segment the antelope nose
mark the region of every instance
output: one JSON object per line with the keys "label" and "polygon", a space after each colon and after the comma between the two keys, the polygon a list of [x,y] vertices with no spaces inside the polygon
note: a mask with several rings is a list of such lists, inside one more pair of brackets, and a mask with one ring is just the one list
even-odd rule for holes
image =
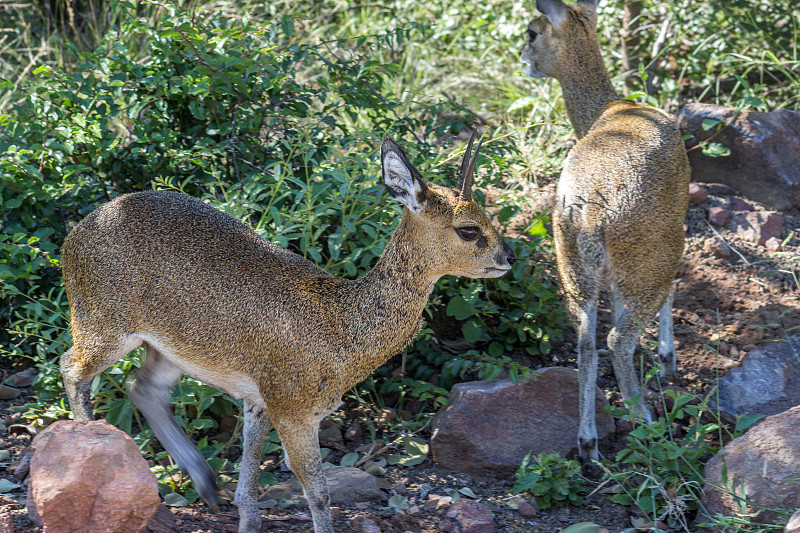
{"label": "antelope nose", "polygon": [[503,248],[507,256],[506,258],[509,264],[509,265],[513,266],[516,262],[516,258],[514,253],[511,247],[504,241],[503,244]]}

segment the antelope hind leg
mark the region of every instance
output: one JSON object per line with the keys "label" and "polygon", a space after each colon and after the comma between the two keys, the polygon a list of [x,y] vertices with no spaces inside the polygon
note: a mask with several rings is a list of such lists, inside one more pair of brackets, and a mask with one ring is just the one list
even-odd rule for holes
{"label": "antelope hind leg", "polygon": [[659,324],[658,349],[658,357],[661,368],[660,373],[661,378],[674,374],[677,368],[676,359],[676,353],[674,344],[672,312],[674,296],[674,288],[671,287],[668,295],[664,303],[659,312],[658,318]]}
{"label": "antelope hind leg", "polygon": [[182,374],[181,370],[173,364],[160,352],[147,344],[144,364],[139,370],[133,383],[129,388],[130,397],[144,415],[159,441],[175,460],[179,467],[191,477],[198,493],[214,511],[219,512],[216,494],[215,475],[204,458],[175,421],[171,407],[171,389]]}

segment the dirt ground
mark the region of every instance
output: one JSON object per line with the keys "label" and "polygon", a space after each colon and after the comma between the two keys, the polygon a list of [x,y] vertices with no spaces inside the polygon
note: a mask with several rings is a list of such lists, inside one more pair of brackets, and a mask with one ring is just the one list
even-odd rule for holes
{"label": "dirt ground", "polygon": [[[746,241],[724,228],[711,226],[707,221],[707,208],[715,206],[728,206],[734,193],[711,193],[705,202],[690,207],[686,225],[686,249],[675,284],[674,325],[679,371],[666,383],[701,393],[710,389],[717,377],[738,364],[747,353],[757,347],[800,333],[800,295],[790,271],[800,271],[800,211],[784,212],[783,251],[772,252]],[[601,524],[611,533],[631,527],[632,510],[609,503],[603,491],[594,492],[581,507],[554,508],[540,511],[534,516],[525,516],[509,505],[512,477],[484,478],[443,471],[427,460],[420,465],[412,467],[390,466],[380,482],[388,493],[404,496],[411,505],[407,510],[397,511],[382,504],[366,503],[334,508],[335,526],[342,532],[377,531],[369,528],[371,519],[382,532],[436,532],[448,530],[446,514],[450,507],[450,491],[469,487],[493,512],[497,531],[555,533],[574,523],[587,521]],[[236,532],[238,520],[235,506],[225,505],[217,515],[202,503],[180,508],[170,508],[175,521],[166,528],[152,530],[188,533]],[[283,509],[277,507],[264,509],[263,532],[291,532],[312,531],[307,507],[293,506]],[[33,533],[42,531],[28,520],[24,507],[24,487],[0,496],[0,519],[5,513],[13,515],[16,532]],[[0,444],[11,453],[10,460],[0,464],[0,476],[14,480],[12,473],[32,437],[23,432],[18,435],[6,434]],[[534,362],[539,366],[575,366],[574,333],[568,331],[564,342],[545,360]],[[598,384],[615,401],[615,382],[608,355],[602,355]],[[651,324],[642,340],[640,354],[653,353],[648,347],[656,337],[657,328]],[[339,447],[326,459],[336,464],[343,453],[364,443],[363,439]],[[552,195],[554,184],[549,183],[530,193],[542,198]],[[29,390],[21,398],[0,404],[6,415],[11,404],[24,404],[28,399]],[[342,413],[348,423],[360,414],[346,409]],[[274,472],[281,482],[292,475],[277,468]],[[523,224],[534,215],[529,208],[518,220]],[[598,346],[603,348],[607,319],[598,339]],[[598,479],[588,479],[589,490],[598,487]],[[755,210],[764,208],[750,201]]]}

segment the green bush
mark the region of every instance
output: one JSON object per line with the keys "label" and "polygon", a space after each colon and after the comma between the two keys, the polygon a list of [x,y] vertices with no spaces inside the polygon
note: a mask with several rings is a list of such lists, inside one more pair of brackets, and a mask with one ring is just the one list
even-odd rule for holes
{"label": "green bush", "polygon": [[[39,367],[39,402],[25,407],[30,416],[57,418],[67,415],[62,395],[57,358],[69,345],[68,310],[58,266],[58,248],[71,227],[96,206],[126,192],[155,188],[179,190],[203,199],[246,223],[262,236],[313,261],[335,276],[362,276],[380,257],[402,207],[389,200],[380,181],[377,150],[384,135],[398,137],[414,163],[432,183],[455,185],[459,153],[450,153],[450,143],[435,144],[473,122],[469,112],[448,100],[428,99],[413,102],[413,114],[392,87],[399,71],[396,63],[375,61],[373,52],[398,50],[410,39],[424,39],[424,28],[413,24],[374,35],[315,44],[300,43],[290,15],[268,24],[217,13],[187,11],[166,5],[164,18],[144,18],[131,3],[123,2],[111,5],[121,20],[119,30],[108,32],[94,51],[84,52],[68,41],[59,42],[64,54],[62,66],[42,65],[33,70],[34,78],[16,89],[5,79],[0,84],[19,95],[0,116],[0,207],[4,211],[0,233],[0,357],[10,365],[29,359]],[[502,349],[546,353],[562,319],[551,280],[537,278],[543,242],[540,236],[511,242],[521,259],[512,276],[523,288],[509,281],[444,280],[433,299],[445,307],[456,294],[475,293],[480,308],[474,322],[482,331],[478,349],[464,358],[446,353],[437,370],[477,356],[487,375],[519,366],[487,341],[491,336],[501,339]],[[209,457],[217,457],[222,471],[235,469],[222,452],[239,441],[221,443],[210,440],[223,414],[234,412],[232,399],[186,377],[174,391],[175,410]],[[106,372],[92,384],[96,410],[113,423],[136,435],[145,450],[153,437],[123,392],[125,381],[140,363],[136,354]],[[377,372],[375,384],[382,395],[395,390],[437,406],[446,400],[447,390],[426,382],[424,364],[437,347],[425,334],[408,355],[411,374],[399,377]],[[489,177],[480,184],[500,183],[517,153],[506,137],[485,141],[479,169]],[[153,449],[150,454],[166,487],[179,474]],[[514,323],[505,314],[505,308],[515,309]],[[531,327],[516,322],[529,317]]]}
{"label": "green bush", "polygon": [[[649,424],[643,424],[636,416],[637,399],[625,403],[624,409],[612,409],[612,414],[630,422],[634,428],[626,437],[626,447],[617,453],[613,464],[603,464],[607,476],[617,484],[618,492],[611,497],[611,501],[624,505],[635,506],[653,522],[664,521],[671,527],[687,528],[690,519],[698,508],[704,481],[703,473],[705,462],[719,451],[722,442],[740,435],[760,416],[739,417],[732,432],[718,422],[718,418],[708,406],[708,398],[702,399],[687,393],[664,390],[661,394],[660,404],[664,406],[664,415]],[[648,380],[654,378],[659,370],[655,369],[646,376]]]}
{"label": "green bush", "polygon": [[585,489],[580,475],[582,466],[575,460],[568,460],[556,453],[542,453],[532,458],[529,452],[523,460],[521,465],[515,474],[516,480],[511,492],[526,492],[535,496],[537,504],[540,509],[547,509],[554,505],[582,505],[585,501],[582,495]]}

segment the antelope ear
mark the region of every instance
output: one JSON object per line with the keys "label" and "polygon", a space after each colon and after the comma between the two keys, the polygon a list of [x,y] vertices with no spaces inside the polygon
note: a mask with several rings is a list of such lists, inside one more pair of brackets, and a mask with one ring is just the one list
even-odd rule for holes
{"label": "antelope ear", "polygon": [[566,21],[567,15],[567,8],[562,0],[537,0],[536,3],[537,10],[541,12],[550,22],[556,30]]}
{"label": "antelope ear", "polygon": [[401,202],[413,212],[418,215],[424,206],[427,190],[427,185],[418,171],[408,160],[401,148],[391,138],[385,138],[382,144],[381,149],[382,172],[384,183],[391,196]]}
{"label": "antelope ear", "polygon": [[599,0],[578,0],[577,2],[578,4],[586,7],[591,9],[591,10],[596,12],[597,7]]}

